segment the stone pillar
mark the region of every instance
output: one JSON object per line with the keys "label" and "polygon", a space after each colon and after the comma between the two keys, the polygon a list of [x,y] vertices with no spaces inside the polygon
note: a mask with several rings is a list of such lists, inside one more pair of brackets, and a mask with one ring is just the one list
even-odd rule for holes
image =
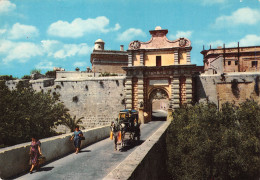
{"label": "stone pillar", "polygon": [[174,65],[178,65],[179,63],[179,58],[178,49],[175,49],[174,52]]}
{"label": "stone pillar", "polygon": [[145,123],[144,116],[144,108],[142,107],[140,108],[139,109],[139,113],[138,117],[139,117],[138,123],[144,124]]}
{"label": "stone pillar", "polygon": [[144,66],[144,52],[142,52],[144,51],[140,52],[140,65],[143,66]]}
{"label": "stone pillar", "polygon": [[131,56],[133,56],[131,51],[129,51],[128,54],[128,66],[132,66],[132,61],[133,57]]}
{"label": "stone pillar", "polygon": [[180,91],[179,83],[180,85],[179,78],[178,76],[175,77],[173,77],[171,84],[171,93],[172,99],[171,97],[172,103],[172,108],[175,109],[179,108],[180,106],[180,93],[179,89]]}
{"label": "stone pillar", "polygon": [[191,64],[190,53],[189,49],[186,53],[187,63],[187,64]]}
{"label": "stone pillar", "polygon": [[192,77],[191,76],[187,76],[186,79],[186,100],[187,104],[191,104],[193,98],[192,95],[193,94],[192,89]]}
{"label": "stone pillar", "polygon": [[126,96],[125,97],[126,109],[132,109],[132,79],[133,78],[130,77],[126,78],[125,87],[125,92]]}
{"label": "stone pillar", "polygon": [[141,105],[140,107],[141,103],[143,108],[144,106],[144,82],[143,77],[138,77],[137,88],[138,88],[138,92],[137,96],[138,100],[138,106],[140,109]]}

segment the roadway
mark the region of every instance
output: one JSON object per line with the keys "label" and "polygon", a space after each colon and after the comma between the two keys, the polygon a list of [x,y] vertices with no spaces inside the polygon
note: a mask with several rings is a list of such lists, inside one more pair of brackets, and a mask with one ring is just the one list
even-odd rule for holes
{"label": "roadway", "polygon": [[[131,152],[133,152],[138,145],[125,148],[121,151],[115,151],[113,141],[108,138],[91,145],[90,145],[80,151],[79,155],[74,153],[47,164],[41,167],[39,171],[32,174],[27,173],[15,179],[22,180],[55,180],[84,179],[89,179],[93,180],[102,179],[127,157]],[[141,142],[145,141],[149,137],[166,121],[153,121],[146,124],[141,124]],[[44,155],[44,148],[43,150],[42,150]]]}

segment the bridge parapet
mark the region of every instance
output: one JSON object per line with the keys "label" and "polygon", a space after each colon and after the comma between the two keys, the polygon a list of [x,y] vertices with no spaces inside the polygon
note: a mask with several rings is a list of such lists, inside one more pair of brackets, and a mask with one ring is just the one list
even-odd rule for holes
{"label": "bridge parapet", "polygon": [[[0,179],[6,179],[19,174],[29,169],[28,162],[29,164],[29,153],[30,143],[25,143],[17,145],[1,149],[0,150]],[[46,157],[46,162],[51,161],[64,156],[71,152],[75,151],[73,144],[70,140],[72,133],[68,133],[70,134],[61,135],[53,137],[39,140],[42,142],[41,146],[43,155]],[[86,140],[82,141],[82,147],[86,147],[88,145],[109,137],[110,127],[108,126],[102,126],[104,127],[99,127],[82,131],[84,136],[86,137]]]}

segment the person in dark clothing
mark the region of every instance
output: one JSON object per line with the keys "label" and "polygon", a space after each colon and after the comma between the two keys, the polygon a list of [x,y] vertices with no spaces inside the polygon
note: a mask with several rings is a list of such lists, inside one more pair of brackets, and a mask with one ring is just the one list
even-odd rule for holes
{"label": "person in dark clothing", "polygon": [[134,133],[134,140],[136,137],[139,142],[140,138],[140,125],[135,118],[134,123],[134,131],[135,135]]}
{"label": "person in dark clothing", "polygon": [[80,149],[81,142],[81,138],[83,135],[82,131],[80,129],[79,131],[79,126],[76,126],[75,129],[74,133],[71,138],[71,140],[74,140],[74,146],[76,150],[75,154],[76,153],[77,155]]}
{"label": "person in dark clothing", "polygon": [[33,135],[32,140],[30,148],[30,157],[31,165],[30,174],[32,174],[32,172],[35,166],[37,167],[37,171],[39,167],[39,160],[38,160],[40,156],[41,154],[42,156],[41,149],[41,142],[35,137],[37,136],[34,136]]}

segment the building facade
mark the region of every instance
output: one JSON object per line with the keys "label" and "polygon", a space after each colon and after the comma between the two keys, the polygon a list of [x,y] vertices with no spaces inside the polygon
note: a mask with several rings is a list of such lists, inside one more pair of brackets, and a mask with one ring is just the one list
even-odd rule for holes
{"label": "building facade", "polygon": [[196,73],[202,71],[204,68],[191,64],[190,53],[192,49],[190,40],[186,38],[180,38],[174,41],[168,40],[166,36],[169,30],[165,29],[161,29],[161,27],[156,27],[155,30],[150,30],[151,38],[148,42],[132,41],[130,43],[127,51],[128,55],[128,66],[123,68],[126,72],[125,92],[126,94],[125,99],[126,109],[134,109],[139,110],[141,120],[145,122],[152,118],[152,115],[155,109],[168,112],[179,107],[184,104],[191,104],[195,97],[195,93],[193,77]]}
{"label": "building facade", "polygon": [[127,51],[124,51],[124,48],[122,44],[120,47],[120,51],[112,50],[105,50],[105,43],[103,40],[99,39],[95,42],[95,46],[92,54],[91,55],[92,71],[95,73],[102,73],[121,74],[125,74],[125,71],[121,68],[128,65],[128,58]]}
{"label": "building facade", "polygon": [[233,72],[256,72],[260,70],[260,46],[255,46],[239,47],[239,43],[238,42],[238,46],[233,48],[226,48],[218,47],[217,49],[213,49],[205,50],[201,51],[201,55],[202,53],[204,57],[203,63],[204,61],[204,69],[207,74],[219,74]]}

